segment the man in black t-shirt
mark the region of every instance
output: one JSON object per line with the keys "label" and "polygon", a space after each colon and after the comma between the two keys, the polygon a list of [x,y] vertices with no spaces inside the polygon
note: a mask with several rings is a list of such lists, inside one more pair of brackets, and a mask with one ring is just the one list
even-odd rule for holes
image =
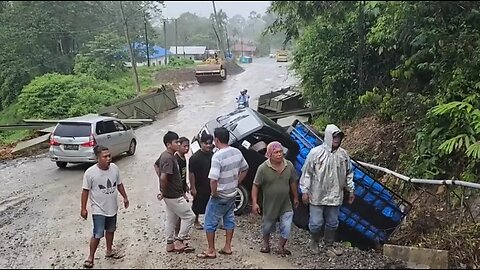
{"label": "man in black t-shirt", "polygon": [[202,230],[203,228],[198,219],[200,214],[205,214],[206,206],[210,197],[211,190],[210,187],[210,180],[208,176],[210,170],[212,155],[213,157],[213,135],[202,133],[200,140],[201,149],[192,155],[189,160],[189,168],[190,190],[193,197],[193,202],[192,209],[196,217],[194,225],[196,229]]}

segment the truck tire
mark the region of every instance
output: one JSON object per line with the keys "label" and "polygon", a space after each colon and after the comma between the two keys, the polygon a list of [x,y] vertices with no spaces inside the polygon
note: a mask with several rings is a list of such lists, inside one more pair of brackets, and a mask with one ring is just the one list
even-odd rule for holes
{"label": "truck tire", "polygon": [[247,190],[244,186],[240,185],[237,188],[237,194],[235,200],[235,205],[234,214],[237,215],[242,215],[245,210],[248,204],[250,198],[249,194]]}

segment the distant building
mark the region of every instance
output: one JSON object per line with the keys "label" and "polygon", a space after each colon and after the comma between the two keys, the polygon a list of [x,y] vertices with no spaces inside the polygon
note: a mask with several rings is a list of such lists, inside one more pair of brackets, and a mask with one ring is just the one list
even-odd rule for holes
{"label": "distant building", "polygon": [[235,43],[233,47],[232,51],[236,58],[237,57],[246,56],[253,57],[255,56],[256,48],[257,47],[250,44],[240,43]]}
{"label": "distant building", "polygon": [[[150,63],[151,66],[156,66],[160,65],[165,64],[165,53],[167,53],[170,57],[172,53],[167,50],[165,50],[165,48],[155,45],[150,45],[149,47]],[[137,43],[135,44],[134,45],[134,51],[135,51],[137,55],[144,55],[141,58],[137,56],[136,60],[137,64],[137,66],[147,66],[148,62],[146,58],[146,48],[145,44],[141,43]],[[125,62],[126,67],[130,67],[132,66],[131,62]]]}
{"label": "distant building", "polygon": [[176,55],[182,57],[189,58],[193,60],[202,60],[205,56],[207,51],[207,47],[205,46],[171,46],[169,51],[172,55]]}

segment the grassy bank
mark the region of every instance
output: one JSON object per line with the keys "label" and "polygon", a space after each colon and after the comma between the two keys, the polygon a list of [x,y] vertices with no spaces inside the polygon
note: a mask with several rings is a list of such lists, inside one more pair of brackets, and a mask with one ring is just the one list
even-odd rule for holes
{"label": "grassy bank", "polygon": [[[187,68],[191,68],[195,66],[195,64],[182,64],[184,65],[170,66],[142,67],[138,67],[137,70],[140,84],[142,92],[156,85],[155,80],[155,74],[164,71],[181,70]],[[113,87],[128,90],[135,94],[135,84],[132,71],[130,69],[117,74],[108,81]],[[0,146],[3,146],[18,142],[34,134],[34,130],[12,130],[10,131],[0,131]],[[0,112],[0,124],[13,124],[22,122],[22,117],[17,114],[18,108],[17,104],[13,104]]]}

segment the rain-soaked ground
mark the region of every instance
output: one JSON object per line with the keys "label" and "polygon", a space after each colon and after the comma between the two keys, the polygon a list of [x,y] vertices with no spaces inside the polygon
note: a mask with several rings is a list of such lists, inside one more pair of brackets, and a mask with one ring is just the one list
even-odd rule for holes
{"label": "rain-soaked ground", "polygon": [[[234,235],[233,249],[234,254],[230,256],[220,255],[214,260],[197,259],[195,254],[166,254],[164,235],[165,203],[157,201],[158,182],[152,164],[164,149],[162,138],[166,131],[172,130],[191,139],[205,122],[220,114],[232,111],[235,106],[235,98],[243,87],[248,89],[252,100],[251,105],[255,109],[258,96],[292,83],[295,79],[288,73],[286,64],[278,64],[272,59],[255,59],[254,63],[245,65],[245,73],[229,77],[225,82],[198,85],[182,90],[176,96],[181,107],[159,116],[153,124],[136,130],[138,145],[136,155],[113,160],[119,166],[130,202],[130,209],[119,209],[118,226],[113,245],[126,256],[117,260],[104,258],[104,240],[100,245],[96,255],[95,268],[285,268],[340,268],[344,267],[363,268],[381,268],[394,265],[379,255],[354,249],[347,250],[345,255],[332,259],[323,255],[317,256],[308,255],[306,233],[295,228],[290,248],[294,255],[288,258],[258,252],[260,246],[256,240],[258,235],[258,218],[247,215],[238,218],[239,226]],[[80,216],[80,198],[82,178],[86,166],[77,165],[61,170],[43,154],[39,156],[14,160],[0,164],[0,257],[0,267],[5,268],[81,268],[88,251],[88,242],[92,228],[91,216],[86,222]],[[197,248],[196,253],[202,252],[206,245],[205,234],[200,231],[192,231],[191,246]],[[221,247],[224,239],[223,231],[219,231],[217,248]]]}

